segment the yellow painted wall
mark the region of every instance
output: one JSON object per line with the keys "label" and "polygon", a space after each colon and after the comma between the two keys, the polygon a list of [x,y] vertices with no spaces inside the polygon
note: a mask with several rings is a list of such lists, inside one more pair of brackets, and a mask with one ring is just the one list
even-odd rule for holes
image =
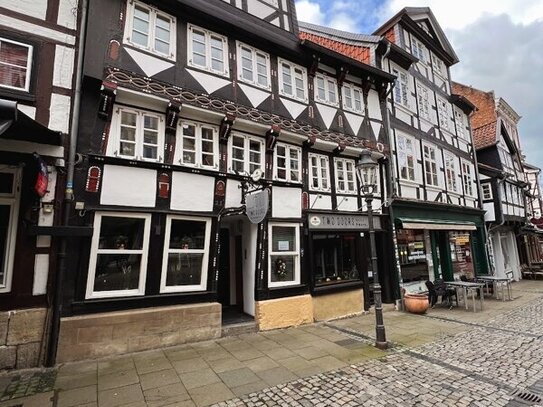
{"label": "yellow painted wall", "polygon": [[256,302],[255,313],[255,317],[259,325],[259,330],[266,330],[296,326],[313,322],[313,304],[311,295],[302,295],[300,296],[290,297]]}
{"label": "yellow painted wall", "polygon": [[323,321],[355,314],[359,313],[363,311],[363,291],[361,288],[356,290],[343,292],[317,296],[313,297],[313,305],[314,319],[317,321]]}

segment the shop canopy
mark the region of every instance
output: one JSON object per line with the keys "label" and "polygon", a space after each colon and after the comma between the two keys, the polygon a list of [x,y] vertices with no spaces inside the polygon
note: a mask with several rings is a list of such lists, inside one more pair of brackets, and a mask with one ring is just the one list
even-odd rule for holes
{"label": "shop canopy", "polygon": [[17,109],[17,103],[0,98],[0,138],[7,139],[25,141],[58,146],[62,145],[62,136],[60,132],[53,131],[34,120]]}
{"label": "shop canopy", "polygon": [[398,219],[400,223],[402,228],[407,229],[416,229],[439,230],[460,230],[458,231],[477,230],[475,222],[463,221],[455,221],[436,219],[424,219],[412,218],[400,217],[396,219]]}

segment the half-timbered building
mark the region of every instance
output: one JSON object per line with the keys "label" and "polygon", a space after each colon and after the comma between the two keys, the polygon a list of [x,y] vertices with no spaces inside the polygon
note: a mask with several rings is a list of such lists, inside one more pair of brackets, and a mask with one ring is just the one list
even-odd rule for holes
{"label": "half-timbered building", "polygon": [[347,33],[310,24],[301,24],[301,30],[311,37],[317,37],[322,44],[334,48],[339,43],[343,52],[352,55],[357,54],[350,48],[367,48],[376,66],[396,76],[395,85],[388,98],[388,120],[390,124],[391,168],[392,175],[390,211],[396,244],[397,272],[406,290],[425,290],[424,281],[436,278],[453,279],[465,274],[468,278],[487,273],[483,211],[479,197],[476,163],[468,116],[473,110],[473,104],[452,92],[449,68],[459,60],[429,8],[405,8],[388,21],[371,36]]}
{"label": "half-timbered building", "polygon": [[527,162],[523,162],[523,168],[528,186],[528,191],[526,195],[526,203],[527,217],[530,222],[529,225],[532,233],[525,234],[525,242],[527,249],[527,261],[526,265],[529,272],[534,263],[543,263],[543,249],[542,245],[543,239],[543,226],[541,192],[540,180],[541,169]]}
{"label": "half-timbered building", "polygon": [[526,197],[527,184],[524,173],[517,126],[520,117],[503,98],[496,97],[494,92],[486,92],[454,82],[454,90],[472,102],[478,108],[471,117],[474,139],[479,168],[482,196],[488,230],[489,243],[496,275],[501,276],[509,276],[517,280],[521,278],[521,264],[527,263],[527,251],[524,242],[523,229],[527,224]]}
{"label": "half-timbered building", "polygon": [[[388,136],[384,119],[385,95],[395,77],[373,66],[368,59],[354,60],[310,40],[300,41],[293,0],[205,0],[150,1],[92,0],[89,7],[80,127],[77,150],[84,159],[75,174],[76,202],[71,224],[94,228],[91,239],[71,241],[69,267],[65,282],[58,359],[64,361],[152,348],[220,336],[222,325],[228,315],[251,319],[261,329],[283,327],[360,312],[368,305],[368,223],[356,173],[356,162],[363,148],[370,148],[381,163],[379,192],[374,204],[378,248],[381,253],[391,252],[391,236],[387,235],[388,217],[380,214],[388,193],[386,157]],[[259,204],[270,206],[263,221],[251,224],[245,213],[245,201],[257,200],[251,192],[254,188],[266,191]],[[381,268],[391,267],[390,256],[378,256]],[[393,300],[393,293],[385,290],[385,299]]]}
{"label": "half-timbered building", "polygon": [[0,315],[2,330],[0,341],[0,369],[34,367],[44,362],[51,310],[52,286],[57,263],[57,242],[51,235],[51,228],[60,222],[63,176],[65,169],[63,135],[69,131],[76,35],[75,1],[61,0],[33,2],[6,0],[0,3]]}

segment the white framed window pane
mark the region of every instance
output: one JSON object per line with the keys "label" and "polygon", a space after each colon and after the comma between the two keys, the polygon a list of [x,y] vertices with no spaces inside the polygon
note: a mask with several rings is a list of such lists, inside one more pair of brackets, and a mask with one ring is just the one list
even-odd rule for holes
{"label": "white framed window pane", "polygon": [[295,79],[296,93],[296,97],[299,99],[305,99],[304,74],[302,70],[295,68]]}
{"label": "white framed window pane", "polygon": [[324,189],[328,189],[329,187],[328,163],[328,162],[325,158],[321,158],[320,162],[321,164],[321,170],[322,188]]}
{"label": "white framed window pane", "polygon": [[355,110],[360,111],[362,111],[361,94],[358,90],[354,90],[355,109]]}
{"label": "white framed window pane", "polygon": [[182,128],[183,128],[182,151],[183,163],[188,164],[195,164],[196,152],[196,129],[194,125],[184,124]]}
{"label": "white framed window pane", "polygon": [[206,222],[191,220],[172,219],[171,224],[169,247],[170,249],[193,250],[204,250],[205,246]]}
{"label": "white framed window pane", "polygon": [[211,48],[211,67],[213,70],[223,72],[224,70],[224,44],[222,38],[211,36],[210,42]]}
{"label": "white framed window pane", "polygon": [[139,45],[147,47],[148,46],[149,32],[149,26],[150,14],[149,10],[144,9],[136,6],[134,9],[133,27],[132,36],[132,42],[133,42]]}
{"label": "white framed window pane", "polygon": [[138,289],[139,285],[141,263],[142,257],[142,253],[99,254],[97,255],[95,277],[93,288],[94,292],[110,291],[131,290]]}
{"label": "white framed window pane", "polygon": [[319,99],[322,100],[326,100],[325,82],[323,78],[319,76],[318,78],[317,76],[317,94]]}
{"label": "white framed window pane", "polygon": [[201,158],[203,166],[215,166],[214,147],[215,143],[214,138],[214,132],[212,128],[201,127],[201,144],[202,156]]}
{"label": "white framed window pane", "polygon": [[169,253],[166,274],[166,286],[201,285],[202,272],[204,253],[195,253],[187,252],[185,253]]}
{"label": "white framed window pane", "polygon": [[272,268],[271,272],[270,277],[271,282],[276,282],[295,281],[295,274],[296,260],[297,256],[293,255],[270,255],[271,262]]}
{"label": "white framed window pane", "polygon": [[328,86],[328,101],[331,103],[335,103],[336,101],[336,91],[335,87],[336,87],[335,83],[333,81],[329,81],[327,82]]}
{"label": "white framed window pane", "polygon": [[139,250],[143,248],[144,229],[145,225],[145,219],[140,218],[109,216],[102,216],[98,249],[131,250]]}
{"label": "white framed window pane", "polygon": [[282,74],[283,92],[287,94],[292,95],[293,94],[292,83],[292,77],[291,73],[290,68],[287,64],[282,64]]}
{"label": "white framed window pane", "polygon": [[353,107],[351,91],[352,90],[348,87],[344,86],[343,89],[343,94],[345,105],[347,108],[352,109]]}
{"label": "white framed window pane", "polygon": [[30,48],[22,45],[16,44],[6,41],[0,40],[0,85],[8,86],[13,88],[26,89],[27,87],[30,52]]}
{"label": "white framed window pane", "polygon": [[276,158],[277,174],[277,178],[282,180],[286,180],[287,178],[287,173],[286,169],[287,165],[286,152],[286,147],[285,147],[281,145],[277,145],[276,150]]}
{"label": "white framed window pane", "polygon": [[297,251],[296,232],[296,228],[288,226],[272,226],[272,252],[290,252]]}
{"label": "white framed window pane", "polygon": [[253,61],[252,59],[253,55],[251,50],[244,47],[241,47],[241,57],[242,73],[242,77],[247,80],[252,82],[253,80]]}
{"label": "white framed window pane", "polygon": [[204,67],[206,66],[206,48],[205,33],[197,30],[192,30],[192,62],[197,65]]}
{"label": "white framed window pane", "polygon": [[236,136],[232,136],[232,170],[239,172],[244,172],[244,160],[245,156],[244,141],[243,137]]}
{"label": "white framed window pane", "polygon": [[249,173],[251,174],[257,169],[261,169],[261,143],[253,140],[249,140]]}
{"label": "white framed window pane", "polygon": [[257,65],[257,82],[262,86],[268,87],[267,66],[267,59],[264,55],[257,53],[256,57]]}
{"label": "white framed window pane", "polygon": [[[6,284],[7,269],[8,242],[10,238],[10,225],[11,209],[11,205],[7,204],[0,204],[0,285],[5,286]],[[3,175],[8,173],[0,173]]]}
{"label": "white framed window pane", "polygon": [[299,168],[299,151],[295,149],[291,149],[290,152],[290,180],[293,181],[300,181]]}

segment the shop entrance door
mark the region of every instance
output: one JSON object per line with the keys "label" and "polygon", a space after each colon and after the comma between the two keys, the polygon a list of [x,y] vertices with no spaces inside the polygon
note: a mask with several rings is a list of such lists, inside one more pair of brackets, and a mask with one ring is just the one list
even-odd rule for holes
{"label": "shop entrance door", "polygon": [[451,281],[455,278],[453,276],[452,263],[450,253],[449,240],[448,231],[433,230],[431,232],[432,254],[434,266],[434,276],[436,279],[441,278],[447,281]]}

